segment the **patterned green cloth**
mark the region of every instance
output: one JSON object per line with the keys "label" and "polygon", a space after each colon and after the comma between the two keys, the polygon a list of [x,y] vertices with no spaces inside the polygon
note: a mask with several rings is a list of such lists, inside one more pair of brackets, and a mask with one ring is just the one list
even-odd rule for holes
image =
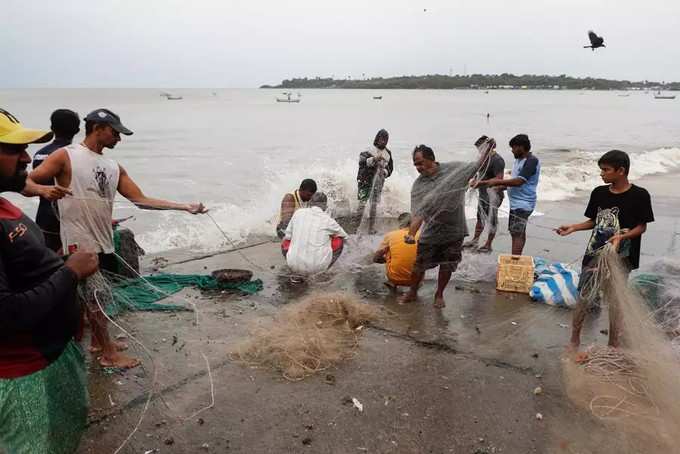
{"label": "patterned green cloth", "polygon": [[70,454],[76,451],[85,428],[87,413],[87,383],[83,356],[78,345],[71,341],[57,360],[44,369],[32,374],[14,379],[0,379],[0,447],[4,448],[7,454]]}

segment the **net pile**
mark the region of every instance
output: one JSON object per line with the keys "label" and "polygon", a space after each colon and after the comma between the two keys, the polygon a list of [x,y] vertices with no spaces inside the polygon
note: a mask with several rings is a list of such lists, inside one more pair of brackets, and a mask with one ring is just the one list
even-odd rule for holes
{"label": "net pile", "polygon": [[354,296],[343,293],[314,294],[300,302],[290,305],[284,309],[271,321],[256,328],[248,340],[237,346],[231,354],[232,359],[251,365],[267,367],[279,372],[288,380],[297,381],[324,370],[354,356],[357,350],[362,327],[367,323],[376,320],[380,314],[378,309],[358,301]]}
{"label": "net pile", "polygon": [[669,446],[680,446],[680,437],[675,429],[680,423],[680,405],[675,398],[680,392],[680,363],[669,338],[644,299],[637,291],[627,285],[627,275],[618,256],[611,246],[600,251],[594,289],[600,290],[603,302],[610,306],[610,316],[620,319],[622,342],[622,349],[590,348],[582,359],[582,370],[586,376],[577,377],[573,375],[569,378],[580,382],[577,393],[591,397],[589,407],[594,415],[603,419],[630,420],[632,429],[639,430],[643,422],[653,420],[655,424],[645,426],[654,430],[657,438],[664,440]]}

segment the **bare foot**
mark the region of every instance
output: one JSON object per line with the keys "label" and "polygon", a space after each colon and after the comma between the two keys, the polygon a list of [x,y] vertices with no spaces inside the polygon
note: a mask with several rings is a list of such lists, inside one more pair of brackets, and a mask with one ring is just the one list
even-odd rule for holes
{"label": "bare foot", "polygon": [[106,357],[102,355],[99,359],[99,363],[101,367],[113,367],[117,368],[128,369],[136,367],[140,365],[141,363],[139,359],[127,356],[119,353],[115,353],[114,355]]}
{"label": "bare foot", "polygon": [[583,364],[589,361],[590,357],[588,352],[584,351],[583,352],[579,352],[575,354],[574,358],[574,362],[578,364]]}
{"label": "bare foot", "polygon": [[[123,351],[128,349],[129,347],[127,343],[119,341],[112,341],[114,348],[118,351]],[[96,343],[93,343],[88,349],[90,353],[101,353],[102,349],[100,345]]]}
{"label": "bare foot", "polygon": [[417,297],[417,295],[409,291],[410,292],[408,292],[397,299],[397,303],[400,304],[405,304],[410,303],[415,301]]}
{"label": "bare foot", "polygon": [[443,296],[441,297],[435,297],[433,306],[436,308],[444,308],[446,305]]}

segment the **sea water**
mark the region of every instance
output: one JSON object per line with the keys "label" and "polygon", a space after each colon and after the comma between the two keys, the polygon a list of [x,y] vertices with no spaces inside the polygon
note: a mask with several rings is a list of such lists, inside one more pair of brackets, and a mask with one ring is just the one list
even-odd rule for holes
{"label": "sea water", "polygon": [[[395,163],[394,173],[386,182],[379,212],[390,215],[409,210],[411,185],[417,174],[410,160],[414,146],[423,143],[433,147],[439,161],[475,159],[474,142],[482,133],[496,138],[508,171],[513,159],[507,143],[514,134],[525,133],[531,137],[533,153],[542,161],[538,212],[542,203],[582,196],[600,182],[596,160],[603,152],[616,148],[632,154],[632,179],[651,174],[673,172],[680,163],[680,102],[654,99],[652,95],[636,92],[625,98],[612,91],[455,90],[299,90],[300,104],[276,103],[280,90],[236,89],[168,89],[182,100],[167,100],[160,89],[35,89],[27,90],[0,90],[0,107],[10,111],[29,127],[48,128],[50,113],[57,108],[70,108],[84,115],[97,108],[106,107],[120,115],[124,124],[135,132],[105,154],[118,161],[149,196],[185,202],[202,201],[234,243],[273,234],[282,195],[295,189],[303,178],[313,178],[338,206],[356,207],[356,177],[359,153],[371,146],[376,132],[383,127],[390,132],[389,144]],[[186,247],[208,251],[225,245],[225,239],[207,218],[183,213],[138,210],[118,196],[113,217],[135,216],[125,224],[134,230],[142,246],[150,252]],[[12,200],[33,216],[38,200],[10,195]],[[474,199],[469,199],[468,215],[474,216]],[[40,146],[35,144],[28,149],[32,155]]]}

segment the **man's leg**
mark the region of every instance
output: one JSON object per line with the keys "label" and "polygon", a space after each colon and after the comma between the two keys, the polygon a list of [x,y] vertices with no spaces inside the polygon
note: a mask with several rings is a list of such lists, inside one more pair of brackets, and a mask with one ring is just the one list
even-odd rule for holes
{"label": "man's leg", "polygon": [[85,310],[91,325],[92,335],[94,339],[93,344],[101,349],[102,354],[99,360],[100,365],[104,367],[132,368],[138,366],[141,362],[136,358],[127,356],[119,352],[120,345],[116,344],[111,338],[108,331],[108,320],[102,311],[113,302],[113,298],[110,285],[99,271],[79,284],[78,293],[80,298],[85,304]]}
{"label": "man's leg", "polygon": [[440,258],[437,289],[435,294],[434,303],[434,308],[441,308],[445,307],[445,301],[443,296],[444,290],[450,281],[452,273],[457,269],[458,264],[462,259],[462,252],[461,254],[463,239],[443,246],[440,252],[439,258]]}
{"label": "man's leg", "polygon": [[523,251],[526,241],[526,235],[525,231],[520,233],[511,233],[512,241],[512,255],[522,255]]}
{"label": "man's leg", "polygon": [[449,267],[441,266],[439,267],[437,289],[435,294],[434,303],[434,308],[441,308],[445,307],[445,301],[443,295],[444,290],[450,281],[451,276],[453,271]]}
{"label": "man's leg", "polygon": [[570,342],[568,349],[576,354],[580,346],[580,339],[582,328],[587,314],[586,303],[580,299],[575,308],[572,321],[572,326]]}
{"label": "man's leg", "polygon": [[485,244],[480,248],[480,252],[492,252],[492,244],[496,234],[498,225],[498,209],[503,199],[498,195],[496,195],[497,200],[492,202],[489,207],[489,231],[487,240]]}
{"label": "man's leg", "polygon": [[402,304],[412,302],[417,299],[417,293],[421,283],[424,277],[425,273],[424,271],[417,271],[414,269],[412,276],[412,281],[408,291],[398,299],[398,303]]}
{"label": "man's leg", "polygon": [[518,210],[510,210],[509,229],[512,239],[512,255],[522,255],[526,240],[526,229],[527,221],[531,213],[530,211],[516,209]]}
{"label": "man's leg", "polygon": [[576,307],[573,314],[572,327],[570,342],[568,349],[574,353],[578,352],[580,345],[580,340],[582,328],[587,315],[597,302],[588,298],[594,298],[594,293],[591,287],[592,286],[593,268],[594,263],[590,261],[585,261],[582,265],[582,269],[577,288],[579,295]]}
{"label": "man's leg", "polygon": [[[478,201],[477,212],[477,217],[474,234],[473,238],[468,241],[464,243],[464,247],[472,247],[476,245],[480,237],[483,232],[485,225],[486,209],[484,199],[480,198]],[[487,202],[486,206],[488,206]]]}

